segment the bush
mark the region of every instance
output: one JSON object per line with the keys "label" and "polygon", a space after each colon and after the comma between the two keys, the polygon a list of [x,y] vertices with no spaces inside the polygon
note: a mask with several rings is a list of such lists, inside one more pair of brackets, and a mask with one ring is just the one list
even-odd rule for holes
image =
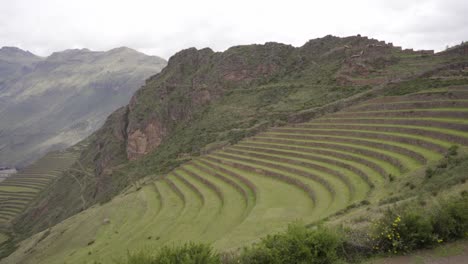
{"label": "bush", "polygon": [[425,175],[427,179],[433,178],[431,177],[433,176],[435,172],[432,168],[428,167],[425,172]]}
{"label": "bush", "polygon": [[126,261],[121,264],[221,264],[219,254],[214,253],[212,248],[209,245],[192,243],[188,243],[181,246],[172,246],[174,247],[165,246],[158,250],[156,254],[152,255],[144,251],[133,254],[129,254]]}
{"label": "bush", "polygon": [[321,227],[314,230],[310,230],[303,226],[297,225],[290,225],[285,233],[281,234],[267,236],[259,243],[249,248],[244,249],[239,259],[238,263],[253,264],[284,264],[304,263],[319,264],[336,263],[339,259],[337,248],[341,247],[343,242],[340,235],[328,229]]}
{"label": "bush", "polygon": [[388,210],[382,219],[375,223],[374,229],[371,237],[374,243],[373,249],[377,251],[395,254],[408,252],[415,249],[425,248],[433,244],[437,240],[433,233],[433,229],[430,221],[428,217],[424,217],[420,212],[406,211],[400,213],[390,210]]}
{"label": "bush", "polygon": [[441,202],[439,207],[433,208],[429,211],[417,210],[413,208],[388,210],[380,220],[375,223],[371,235],[371,240],[375,251],[394,254],[401,253],[405,253],[416,249],[427,248],[442,242],[468,237],[468,195],[463,195],[460,197],[452,198]]}
{"label": "bush", "polygon": [[448,159],[443,159],[438,163],[436,167],[439,169],[443,169],[447,168],[449,159],[447,158]]}
{"label": "bush", "polygon": [[461,198],[454,198],[441,202],[438,210],[435,210],[432,217],[432,224],[434,228],[434,231],[442,240],[447,241],[463,238],[468,236],[468,196],[462,194]]}
{"label": "bush", "polygon": [[447,154],[449,156],[456,156],[458,153],[458,147],[459,149],[458,145],[453,145],[449,147]]}
{"label": "bush", "polygon": [[400,236],[405,248],[408,250],[411,250],[429,247],[437,241],[436,237],[433,233],[433,228],[431,224],[430,219],[422,213],[416,212],[407,212],[404,216],[399,226]]}

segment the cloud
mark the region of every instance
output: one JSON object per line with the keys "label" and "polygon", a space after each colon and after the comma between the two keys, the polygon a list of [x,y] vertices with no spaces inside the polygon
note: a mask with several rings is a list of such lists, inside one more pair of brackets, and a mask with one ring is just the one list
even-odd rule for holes
{"label": "cloud", "polygon": [[194,46],[198,48],[209,47],[220,51],[234,45],[276,41],[300,46],[310,39],[330,34],[341,36],[360,34],[392,42],[396,44],[417,49],[431,49],[442,50],[447,44],[452,45],[468,39],[468,3],[464,0],[400,0],[386,1],[382,0],[328,1],[300,0],[279,1],[271,0],[240,0],[234,1],[212,0],[186,1],[177,0],[169,1],[139,0],[126,1],[120,0],[82,0],[78,1],[54,0],[20,0],[10,1],[4,0],[0,7],[0,45],[18,46],[41,55],[47,55],[55,51],[71,48],[89,48],[93,50],[106,50],[120,46],[127,46],[151,54],[167,58],[180,49]]}

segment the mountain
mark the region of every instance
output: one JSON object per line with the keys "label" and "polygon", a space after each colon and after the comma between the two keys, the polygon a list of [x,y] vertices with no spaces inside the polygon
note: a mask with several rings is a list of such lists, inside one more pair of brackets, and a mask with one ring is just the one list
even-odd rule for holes
{"label": "mountain", "polygon": [[45,58],[38,57],[31,53],[14,47],[3,47],[0,51],[0,164],[22,167],[28,164],[50,150],[63,149],[78,142],[100,127],[108,114],[127,103],[132,94],[143,84],[145,79],[161,70],[166,64],[165,60],[158,57],[146,55],[125,47],[113,49],[106,52],[95,52],[85,49],[66,50],[62,52],[56,52]]}
{"label": "mountain", "polygon": [[[272,42],[261,45],[235,46],[223,52],[215,52],[208,48],[199,50],[192,48],[181,51],[170,58],[167,67],[147,80],[145,85],[134,94],[129,104],[112,113],[102,127],[81,143],[83,149],[78,167],[68,172],[75,177],[60,177],[49,191],[36,201],[33,207],[18,220],[22,229],[41,230],[97,203],[106,202],[126,188],[145,176],[160,177],[192,158],[233,144],[245,137],[252,136],[270,127],[305,121],[379,95],[390,89],[396,93],[414,92],[420,89],[468,83],[468,79],[457,73],[468,64],[465,51],[435,54],[431,51],[421,51],[405,50],[392,44],[360,36],[342,38],[331,36],[314,39],[299,47]],[[82,190],[64,193],[64,189]],[[43,208],[49,208],[46,215]]]}
{"label": "mountain", "polygon": [[43,59],[27,51],[24,51],[18,48],[14,47],[2,47],[0,50],[0,92],[7,87],[9,81],[12,81],[32,71],[32,70],[36,63]]}
{"label": "mountain", "polygon": [[[52,183],[31,179],[12,178],[0,193],[8,201],[12,201],[11,187],[42,189],[24,211],[12,205],[1,209],[0,216],[7,220],[1,230],[11,238],[0,247],[10,253],[14,244],[28,237],[5,263],[21,260],[28,264],[40,259],[45,263],[61,263],[65,260],[108,263],[115,255],[138,247],[166,245],[185,239],[213,243],[220,250],[236,248],[283,228],[288,222],[301,218],[310,223],[357,212],[350,223],[361,223],[401,200],[417,200],[416,195],[464,191],[467,187],[460,172],[466,164],[466,156],[458,157],[456,145],[460,146],[460,155],[468,153],[467,117],[468,55],[465,44],[443,52],[405,50],[392,44],[357,35],[343,38],[331,36],[311,40],[300,47],[271,42],[260,45],[235,46],[223,52],[191,48],[179,52],[169,59],[167,67],[149,79],[132,97],[129,104],[114,111],[97,131],[73,147],[73,164],[54,175]],[[33,174],[47,174],[44,161],[31,167]],[[433,168],[438,171],[436,176],[426,177],[424,171]],[[12,210],[19,215],[12,219]]]}

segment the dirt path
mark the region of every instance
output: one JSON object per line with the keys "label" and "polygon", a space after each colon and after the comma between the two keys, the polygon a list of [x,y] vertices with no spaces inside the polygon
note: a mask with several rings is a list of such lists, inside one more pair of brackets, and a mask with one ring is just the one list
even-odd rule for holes
{"label": "dirt path", "polygon": [[419,251],[413,254],[406,256],[402,256],[370,260],[366,264],[409,264],[468,264],[468,240],[464,241],[446,245],[440,247],[432,250]]}

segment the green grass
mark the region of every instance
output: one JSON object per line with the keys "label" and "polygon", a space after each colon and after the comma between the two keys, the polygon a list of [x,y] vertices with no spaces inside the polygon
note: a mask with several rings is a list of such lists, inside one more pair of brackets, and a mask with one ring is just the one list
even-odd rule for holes
{"label": "green grass", "polygon": [[[395,128],[406,128],[431,131],[438,132],[439,132],[443,134],[464,137],[468,138],[468,132],[465,132],[452,129],[446,129],[434,127],[426,127],[410,125],[404,125],[396,124],[392,125],[384,124],[368,124],[352,123],[348,123],[344,124],[333,124],[333,126],[343,126],[343,127],[355,125],[356,126],[363,127],[362,131],[363,130],[369,131],[363,128],[370,127]],[[326,124],[314,123],[308,123],[307,126],[327,126]],[[308,127],[303,128],[302,126],[301,129],[308,129]]]}
{"label": "green grass", "polygon": [[37,190],[33,188],[24,187],[10,186],[1,186],[0,184],[0,193],[1,191],[16,192],[26,191],[31,192],[37,192]]}
{"label": "green grass", "polygon": [[[286,151],[299,154],[304,153],[309,155],[312,153],[317,156],[335,160],[346,163],[352,166],[357,167],[365,172],[371,178],[377,183],[382,181],[382,176],[385,177],[391,173],[395,173],[399,170],[391,165],[387,162],[375,158],[371,156],[366,156],[355,154],[355,153],[337,150],[333,150],[328,148],[322,148],[310,147],[305,145],[295,146],[293,145],[294,141],[290,140],[291,144],[285,144],[270,142],[266,143],[262,143],[259,141],[251,141],[247,140],[240,143],[240,145],[245,144],[248,146],[259,146],[266,149],[281,149],[281,151]],[[367,166],[356,162],[352,162],[342,159],[336,158],[332,155],[335,153],[342,154],[351,156],[358,159],[362,159],[367,160],[374,163],[384,171],[384,175],[380,175],[380,177],[378,177],[379,172],[378,171]],[[321,155],[313,152],[315,151],[326,151],[332,154],[326,155]],[[285,149],[285,147],[289,148],[290,147],[294,148],[294,150]],[[300,151],[296,150],[300,147]],[[301,140],[296,143],[301,143]],[[386,167],[389,170],[385,170]],[[394,171],[390,170],[394,168]]]}
{"label": "green grass", "polygon": [[390,140],[378,139],[359,137],[347,136],[331,135],[327,135],[327,137],[341,139],[347,139],[356,140],[356,144],[361,140],[365,140],[366,142],[370,142],[391,145],[389,146],[394,146],[410,150],[416,152],[421,155],[425,157],[427,159],[437,159],[441,157],[440,153],[435,152],[424,148],[417,145],[404,143],[399,142]]}
{"label": "green grass", "polygon": [[[315,196],[321,198],[316,202],[315,207],[320,208],[329,208],[335,198],[333,194],[321,183],[315,180],[309,179],[302,176],[295,175],[287,170],[288,166],[283,169],[272,168],[264,165],[259,165],[254,161],[260,161],[262,160],[249,157],[251,162],[240,161],[235,158],[243,156],[229,154],[229,157],[219,156],[213,155],[218,159],[232,162],[236,164],[246,165],[251,167],[256,168],[263,170],[267,172],[271,172],[280,174],[292,179],[297,179],[304,183],[315,192]],[[345,200],[347,195],[339,197]],[[288,167],[295,169],[298,167],[293,166]],[[298,189],[295,191],[302,191],[304,190]]]}
{"label": "green grass", "polygon": [[419,94],[436,93],[445,93],[450,91],[449,87],[445,87],[441,88],[436,88],[420,91],[413,93],[411,94]]}
{"label": "green grass", "polygon": [[210,181],[219,188],[221,189],[224,197],[224,202],[217,218],[210,225],[210,232],[216,233],[217,232],[226,232],[236,226],[243,221],[245,215],[244,212],[247,208],[244,198],[235,188],[223,181],[209,174],[203,173],[198,169],[190,165],[183,167]]}
{"label": "green grass", "polygon": [[[426,136],[421,136],[417,135],[398,132],[392,132],[376,131],[361,129],[363,130],[357,129],[319,129],[321,128],[313,129],[314,128],[306,129],[306,128],[303,130],[308,130],[316,132],[319,132],[312,134],[325,134],[325,136],[327,132],[339,132],[343,131],[346,132],[363,133],[363,132],[377,135],[381,135],[394,136],[412,139],[416,139],[425,141],[440,145],[444,148],[447,148],[454,144],[454,142],[445,141],[438,139]],[[280,133],[275,131],[276,132],[272,132],[272,134],[276,133]]]}
{"label": "green grass", "polygon": [[[244,177],[234,173],[230,171],[225,168],[224,169],[218,164],[214,164],[208,160],[204,159],[196,159],[194,163],[205,168],[210,169],[234,182],[239,186],[245,191],[246,199],[246,206],[245,215],[248,215],[255,205],[256,205],[257,193],[256,194],[257,189],[255,185],[250,181]],[[238,177],[243,177],[243,180]]]}
{"label": "green grass", "polygon": [[464,119],[450,118],[446,118],[426,117],[417,118],[405,117],[387,117],[383,118],[375,117],[329,117],[325,118],[321,118],[320,120],[350,120],[357,119],[378,120],[383,120],[381,119],[387,120],[385,119],[392,120],[423,120],[439,122],[451,123],[460,124],[468,124],[468,120]]}
{"label": "green grass", "polygon": [[[391,164],[392,168],[387,167],[388,171],[400,174],[399,173],[403,170],[409,168],[413,168],[421,165],[417,161],[412,158],[398,153],[380,149],[372,148],[367,146],[356,144],[345,143],[329,141],[317,140],[298,140],[294,139],[294,141],[297,141],[305,143],[315,143],[328,144],[347,147],[351,147],[356,149],[360,149],[372,152],[379,153],[391,157],[400,162],[404,167],[400,168],[395,164]],[[268,134],[275,135],[283,136],[287,139],[287,135],[291,135],[292,134],[280,133],[270,133]],[[350,137],[342,137],[348,139],[352,137]],[[333,138],[333,136],[326,136]],[[367,140],[367,138],[364,139]],[[268,138],[270,137],[265,137]]]}
{"label": "green grass", "polygon": [[[45,233],[40,233],[23,242],[21,250],[14,253],[9,259],[43,263],[63,263],[64,258],[71,263],[91,263],[95,261],[107,263],[114,258],[124,257],[127,251],[183,244],[188,241],[211,243],[217,251],[234,250],[259,240],[263,236],[284,230],[287,224],[297,220],[312,224],[325,219],[362,213],[368,205],[387,207],[381,201],[402,193],[402,199],[411,199],[409,186],[416,184],[428,193],[437,185],[458,186],[463,179],[441,170],[431,178],[424,180],[424,176],[409,176],[424,169],[426,160],[433,167],[445,154],[445,150],[455,142],[435,139],[429,132],[468,138],[468,132],[454,129],[413,125],[362,124],[350,119],[349,125],[359,125],[361,129],[315,129],[314,126],[325,126],[329,123],[304,123],[308,128],[289,127],[277,128],[200,157],[194,157],[162,178],[148,177],[140,188],[129,189],[106,204],[94,206],[60,223]],[[365,130],[369,128],[398,128],[418,129],[421,135],[411,132],[385,132]],[[465,124],[460,118],[425,118],[456,124]],[[265,87],[263,92],[274,91],[279,88]],[[280,102],[282,98],[271,95],[271,99]],[[26,254],[28,248],[34,248],[34,253]],[[421,142],[427,142],[429,146],[417,146]],[[353,112],[355,119],[360,119],[360,115]],[[458,174],[466,168],[458,167]],[[368,182],[359,174],[367,175]],[[324,121],[335,117],[325,116]],[[365,131],[363,138],[358,135]],[[111,221],[104,224],[106,218]]]}
{"label": "green grass", "polygon": [[[356,174],[350,170],[341,168],[337,166],[329,165],[328,163],[310,160],[305,158],[289,157],[286,155],[270,154],[267,152],[256,150],[245,150],[246,153],[260,154],[266,156],[263,160],[267,160],[268,157],[277,158],[281,159],[277,161],[272,161],[278,164],[293,164],[297,162],[301,164],[295,168],[301,168],[306,169],[306,171],[317,175],[325,179],[329,179],[334,178],[339,181],[346,185],[345,192],[349,191],[350,201],[352,202],[358,200],[364,199],[369,191],[369,186]],[[312,169],[310,167],[304,166],[305,164],[316,165],[326,168],[335,173],[343,175],[343,176],[346,181],[343,180],[336,175],[333,175],[325,172],[321,172],[320,168]],[[257,159],[253,158],[254,162]],[[282,160],[283,162],[279,161]]]}
{"label": "green grass", "polygon": [[468,80],[464,79],[458,80],[445,80],[435,79],[435,80],[428,78],[418,78],[416,79],[410,80],[402,82],[395,84],[393,84],[391,88],[386,91],[385,95],[389,96],[400,95],[412,94],[419,93],[445,93],[450,89],[447,87],[454,85],[461,85],[468,84]]}
{"label": "green grass", "polygon": [[[426,108],[408,109],[398,110],[394,110],[376,111],[378,110],[372,111],[354,111],[348,113],[351,113],[356,114],[375,113],[389,113],[408,112],[408,111],[415,112],[468,112],[468,108],[460,108],[462,109],[454,108],[450,108],[446,107],[448,108],[436,108],[438,109],[430,108]],[[336,114],[343,113],[341,112],[340,112]]]}
{"label": "green grass", "polygon": [[181,180],[173,175],[169,176],[178,187],[186,196],[186,200],[187,202],[185,210],[181,218],[178,222],[177,227],[170,238],[173,240],[184,240],[185,237],[190,238],[195,238],[199,229],[192,227],[199,226],[201,230],[205,227],[215,219],[216,215],[208,214],[204,205],[203,200]]}

